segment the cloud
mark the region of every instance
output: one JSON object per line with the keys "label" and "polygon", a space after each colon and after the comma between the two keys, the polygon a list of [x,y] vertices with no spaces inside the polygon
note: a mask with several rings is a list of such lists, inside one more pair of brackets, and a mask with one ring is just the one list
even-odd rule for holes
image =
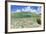
{"label": "cloud", "polygon": [[34,12],[38,14],[39,12],[40,14],[40,8],[39,6],[37,10],[35,9],[30,8],[30,6],[20,9],[15,10],[17,11],[13,11],[14,13],[19,12]]}
{"label": "cloud", "polygon": [[17,8],[16,12],[23,12],[21,11],[26,12],[36,12],[36,10],[35,9],[31,9],[30,6],[26,7],[21,9],[22,10],[18,9]]}
{"label": "cloud", "polygon": [[21,12],[21,10],[19,9],[15,10],[17,11],[12,11],[12,13]]}
{"label": "cloud", "polygon": [[40,6],[37,10],[39,13],[41,10]]}
{"label": "cloud", "polygon": [[30,6],[23,8],[22,11],[27,12],[31,10]]}
{"label": "cloud", "polygon": [[21,10],[24,12],[36,12],[36,10],[31,8],[30,7],[30,6],[26,7]]}
{"label": "cloud", "polygon": [[16,12],[21,12],[21,10],[19,9],[17,9]]}

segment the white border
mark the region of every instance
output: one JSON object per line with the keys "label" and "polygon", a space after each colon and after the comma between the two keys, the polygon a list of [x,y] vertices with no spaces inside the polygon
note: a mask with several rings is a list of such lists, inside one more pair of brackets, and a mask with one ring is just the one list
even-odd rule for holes
{"label": "white border", "polygon": [[[43,8],[44,10],[43,4],[39,4],[27,3],[22,3],[12,2],[8,2],[8,32],[14,32],[25,31],[32,31],[39,30],[43,30],[44,25],[43,27],[44,23],[43,22],[44,22],[43,17],[44,13],[43,15]],[[11,15],[10,7],[11,9],[11,5],[16,5],[27,6],[41,6],[42,7],[41,10],[41,14],[42,12],[41,18],[42,22],[41,23],[42,23],[40,27],[36,28],[29,28],[17,29],[12,29],[10,28],[11,26],[10,27],[11,23],[10,25],[11,21],[10,23],[11,19],[10,17],[11,17],[10,13]]]}

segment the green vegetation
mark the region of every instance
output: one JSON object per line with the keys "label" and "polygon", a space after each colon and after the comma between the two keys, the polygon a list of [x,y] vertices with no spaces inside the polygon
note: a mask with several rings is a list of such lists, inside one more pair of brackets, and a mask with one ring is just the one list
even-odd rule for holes
{"label": "green vegetation", "polygon": [[25,12],[21,12],[19,13],[15,13],[11,15],[13,18],[22,18],[33,17],[38,17],[36,13]]}
{"label": "green vegetation", "polygon": [[38,24],[42,25],[41,24],[41,20],[39,19],[37,19]]}
{"label": "green vegetation", "polygon": [[15,13],[11,13],[11,24],[12,24],[11,28],[30,28],[39,27],[40,26],[39,23],[41,24],[40,20],[38,19],[40,19],[40,15],[35,13],[29,12],[19,12]]}

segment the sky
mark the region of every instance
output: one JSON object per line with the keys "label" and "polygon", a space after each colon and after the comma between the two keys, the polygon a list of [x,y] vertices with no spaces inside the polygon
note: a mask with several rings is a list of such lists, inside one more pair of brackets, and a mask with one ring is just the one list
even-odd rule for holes
{"label": "sky", "polygon": [[22,12],[33,12],[40,13],[41,9],[41,6],[23,6],[15,5],[11,5],[11,12],[13,13],[20,12],[24,11]]}

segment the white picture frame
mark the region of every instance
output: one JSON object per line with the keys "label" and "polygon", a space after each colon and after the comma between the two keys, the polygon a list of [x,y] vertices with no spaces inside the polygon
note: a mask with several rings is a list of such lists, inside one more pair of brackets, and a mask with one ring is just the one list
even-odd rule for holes
{"label": "white picture frame", "polygon": [[[7,2],[7,7],[6,5],[7,9],[6,12],[7,10],[7,22],[5,26],[6,26],[5,29],[7,26],[6,32],[33,32],[37,31],[35,32],[40,31],[45,31],[45,4],[41,2],[20,2],[22,1],[17,2],[17,1],[14,2],[10,1],[12,2]],[[11,5],[15,5],[26,6],[41,6],[41,23],[40,27],[34,28],[26,28],[14,29],[11,28]]]}

